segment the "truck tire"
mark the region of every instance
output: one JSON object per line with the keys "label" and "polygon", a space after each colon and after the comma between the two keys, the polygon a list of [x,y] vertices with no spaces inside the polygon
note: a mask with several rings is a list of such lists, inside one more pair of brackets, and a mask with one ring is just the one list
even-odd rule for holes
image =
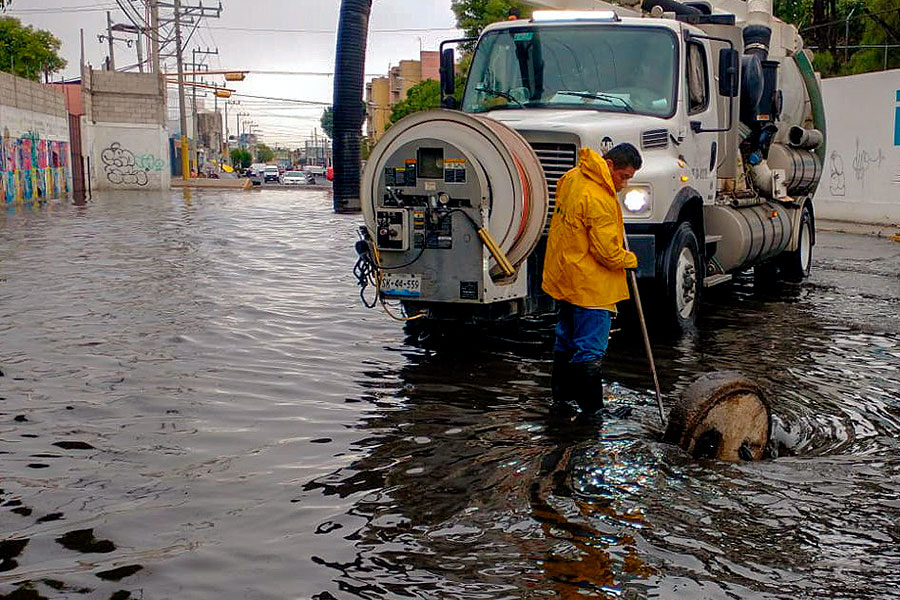
{"label": "truck tire", "polygon": [[802,209],[798,235],[798,246],[796,250],[782,253],[778,263],[783,278],[789,281],[799,282],[808,277],[811,269],[813,241],[812,219],[808,205]]}
{"label": "truck tire", "polygon": [[703,273],[699,244],[690,223],[682,222],[675,231],[665,252],[662,264],[664,269],[665,303],[664,313],[670,326],[679,330],[688,330],[694,327],[699,310],[700,295]]}

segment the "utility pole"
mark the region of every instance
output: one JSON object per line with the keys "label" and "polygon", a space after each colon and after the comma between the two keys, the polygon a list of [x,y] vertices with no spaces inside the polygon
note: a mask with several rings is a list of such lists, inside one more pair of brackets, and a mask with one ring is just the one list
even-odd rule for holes
{"label": "utility pole", "polygon": [[111,13],[107,10],[107,29],[108,51],[109,55],[108,60],[108,70],[113,71],[115,70],[113,37],[112,32],[112,24]]}
{"label": "utility pole", "polygon": [[[197,86],[192,84],[192,104],[192,128],[191,155],[195,166],[199,174],[198,130],[197,115],[196,94]],[[196,83],[196,71],[198,68],[196,58],[196,48],[192,52],[192,61],[191,65],[192,77],[192,83]]]}
{"label": "utility pole", "polygon": [[183,180],[188,181],[190,178],[190,167],[188,154],[189,152],[186,131],[187,126],[186,119],[184,88],[184,74],[182,52],[182,46],[180,21],[181,5],[181,0],[174,0],[174,10],[177,71],[178,79],[179,114],[180,118],[181,138],[181,146],[182,170]]}
{"label": "utility pole", "polygon": [[239,140],[239,145],[243,148],[242,142],[241,142],[240,138],[242,135],[241,123],[240,120],[242,116],[248,116],[248,113],[244,113],[238,112],[236,115],[236,129]]}
{"label": "utility pole", "polygon": [[[192,154],[195,166],[199,169],[199,135],[198,116],[196,95],[197,85],[192,85],[192,98],[193,116],[192,123],[193,135]],[[192,49],[192,83],[197,83],[197,71],[202,67],[206,67],[207,71],[209,66],[197,64],[197,55],[218,55],[218,47],[214,52],[208,49],[204,50],[198,48]]]}
{"label": "utility pole", "polygon": [[227,99],[223,102],[224,106],[224,133],[225,161],[227,163],[230,157],[228,141],[228,128],[227,109],[229,102]]}
{"label": "utility pole", "polygon": [[136,45],[136,49],[138,65],[139,72],[142,73],[144,72],[143,59],[143,52],[142,48],[143,44],[143,32],[138,28],[137,34]]}
{"label": "utility pole", "polygon": [[315,164],[319,166],[319,152],[317,134],[317,130],[315,127],[313,130],[313,146],[315,154]]}
{"label": "utility pole", "polygon": [[153,72],[160,73],[160,59],[159,55],[160,51],[159,28],[159,13],[158,0],[149,0],[150,8],[151,44],[152,64]]}

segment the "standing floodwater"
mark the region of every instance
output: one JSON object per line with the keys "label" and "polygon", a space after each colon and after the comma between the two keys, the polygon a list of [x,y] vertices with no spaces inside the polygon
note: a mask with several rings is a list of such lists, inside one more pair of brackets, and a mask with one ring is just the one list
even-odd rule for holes
{"label": "standing floodwater", "polygon": [[63,204],[7,210],[0,220],[0,595],[31,588],[39,598],[462,598],[623,597],[632,598],[900,598],[900,301],[900,244],[869,238],[820,233],[812,279],[802,287],[756,290],[748,280],[710,294],[696,334],[654,344],[664,395],[672,401],[697,373],[721,369],[741,370],[762,384],[796,455],[746,465],[691,461],[679,450],[662,444],[638,331],[628,327],[614,334],[607,371],[609,402],[635,406],[632,419],[608,421],[600,431],[577,429],[548,415],[552,319],[528,321],[517,333],[471,331],[443,344],[413,343],[387,314],[362,307],[352,273],[358,216],[335,215],[325,192],[266,190],[249,192],[103,196],[80,208]]}

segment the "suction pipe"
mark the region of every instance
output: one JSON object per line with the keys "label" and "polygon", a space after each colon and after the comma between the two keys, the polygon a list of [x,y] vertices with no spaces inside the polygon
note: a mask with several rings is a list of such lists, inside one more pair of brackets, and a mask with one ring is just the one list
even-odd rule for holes
{"label": "suction pipe", "polygon": [[368,22],[372,0],[342,0],[337,37],[333,109],[334,113],[333,150],[334,170],[333,193],[333,211],[338,212],[355,212],[361,210],[360,195],[360,153],[361,132],[365,113],[363,101],[364,69]]}

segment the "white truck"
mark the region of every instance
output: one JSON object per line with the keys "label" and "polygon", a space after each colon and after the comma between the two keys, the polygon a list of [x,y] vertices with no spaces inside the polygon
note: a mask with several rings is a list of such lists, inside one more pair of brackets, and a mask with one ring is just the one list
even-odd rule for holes
{"label": "white truck", "polygon": [[[771,0],[729,0],[701,1],[650,0],[628,7],[584,0],[580,10],[536,10],[531,17],[489,25],[478,39],[461,104],[453,104],[453,49],[442,49],[442,88],[448,109],[415,114],[395,124],[371,154],[362,180],[361,199],[369,244],[377,249],[375,269],[379,298],[401,300],[407,316],[463,320],[493,319],[526,314],[551,306],[539,288],[544,246],[557,178],[576,164],[579,148],[590,147],[601,153],[616,144],[629,141],[641,151],[644,165],[621,195],[629,247],[638,254],[641,285],[655,285],[656,310],[670,323],[685,328],[695,323],[702,288],[729,281],[735,273],[755,266],[759,276],[801,279],[808,275],[815,236],[813,195],[821,175],[825,144],[825,118],[817,79],[796,28],[773,18]],[[572,1],[536,0],[532,3],[572,5]]]}

